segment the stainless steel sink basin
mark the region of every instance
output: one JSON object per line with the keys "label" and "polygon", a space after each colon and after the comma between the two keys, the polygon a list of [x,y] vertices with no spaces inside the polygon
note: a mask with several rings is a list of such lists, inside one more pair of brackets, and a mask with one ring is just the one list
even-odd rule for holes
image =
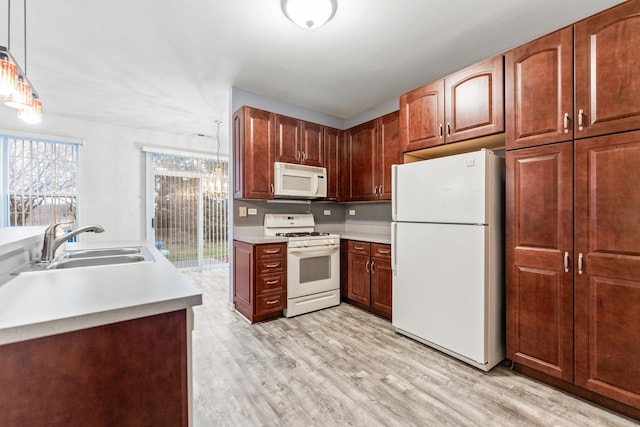
{"label": "stainless steel sink basin", "polygon": [[61,269],[83,267],[94,266],[98,266],[120,264],[140,262],[146,260],[144,255],[138,253],[136,254],[130,254],[106,256],[88,257],[88,254],[84,257],[78,258],[64,259],[53,264],[51,268],[54,269]]}
{"label": "stainless steel sink basin", "polygon": [[14,272],[11,274],[16,274],[73,268],[103,266],[144,262],[153,262],[155,260],[147,248],[143,246],[137,247],[101,248],[87,250],[69,251],[64,253],[51,263],[36,263],[29,265]]}
{"label": "stainless steel sink basin", "polygon": [[124,247],[122,248],[114,248],[98,249],[88,250],[70,251],[64,254],[64,258],[71,259],[77,258],[98,257],[112,256],[116,255],[141,254],[141,247]]}

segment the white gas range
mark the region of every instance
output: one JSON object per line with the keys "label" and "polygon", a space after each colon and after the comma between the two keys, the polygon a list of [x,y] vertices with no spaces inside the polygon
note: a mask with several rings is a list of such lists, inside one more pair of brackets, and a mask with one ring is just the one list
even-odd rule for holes
{"label": "white gas range", "polygon": [[288,237],[287,266],[287,307],[284,313],[287,318],[340,304],[340,236],[336,234],[318,232],[314,230],[315,222],[312,214],[265,214],[264,227],[264,235]]}

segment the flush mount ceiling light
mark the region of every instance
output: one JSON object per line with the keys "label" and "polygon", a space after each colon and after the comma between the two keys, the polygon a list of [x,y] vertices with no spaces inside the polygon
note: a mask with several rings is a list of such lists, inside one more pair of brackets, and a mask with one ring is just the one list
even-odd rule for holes
{"label": "flush mount ceiling light", "polygon": [[11,29],[11,0],[7,0],[8,8],[7,43],[7,47],[0,46],[0,95],[4,95],[4,104],[9,107],[17,109],[19,118],[24,121],[31,124],[40,122],[42,119],[42,104],[38,97],[37,93],[30,83],[27,77],[26,20],[27,1],[23,0],[24,10],[23,19],[24,17],[24,72],[20,67],[10,51]]}
{"label": "flush mount ceiling light", "polygon": [[281,5],[284,13],[292,22],[306,29],[314,29],[323,25],[333,17],[337,8],[337,0],[282,0]]}

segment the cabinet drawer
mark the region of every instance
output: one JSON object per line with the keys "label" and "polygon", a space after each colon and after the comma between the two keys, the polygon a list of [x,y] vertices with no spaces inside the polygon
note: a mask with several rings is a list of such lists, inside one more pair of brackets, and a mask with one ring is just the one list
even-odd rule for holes
{"label": "cabinet drawer", "polygon": [[367,242],[355,241],[349,241],[348,252],[353,253],[365,255],[370,255],[371,245],[371,244]]}
{"label": "cabinet drawer", "polygon": [[256,245],[256,260],[280,258],[286,257],[286,252],[287,248],[286,244],[271,244],[267,245]]}
{"label": "cabinet drawer", "polygon": [[372,244],[372,252],[371,256],[381,258],[387,259],[391,259],[391,247],[390,245],[382,244]]}
{"label": "cabinet drawer", "polygon": [[266,293],[280,291],[284,291],[286,288],[286,273],[282,273],[265,275],[258,276],[256,279],[256,294],[259,295]]}
{"label": "cabinet drawer", "polygon": [[258,296],[256,298],[256,315],[260,315],[273,312],[285,310],[285,300],[286,302],[285,292],[280,292]]}
{"label": "cabinet drawer", "polygon": [[266,274],[271,273],[282,272],[286,270],[286,261],[285,257],[280,259],[256,261],[256,275]]}

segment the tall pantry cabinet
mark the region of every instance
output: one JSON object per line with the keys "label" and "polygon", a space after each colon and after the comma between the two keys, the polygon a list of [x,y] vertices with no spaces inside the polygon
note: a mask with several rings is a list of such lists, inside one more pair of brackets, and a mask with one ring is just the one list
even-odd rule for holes
{"label": "tall pantry cabinet", "polygon": [[506,53],[507,239],[507,355],[516,369],[636,417],[640,415],[640,248],[640,105],[640,1],[632,0]]}

